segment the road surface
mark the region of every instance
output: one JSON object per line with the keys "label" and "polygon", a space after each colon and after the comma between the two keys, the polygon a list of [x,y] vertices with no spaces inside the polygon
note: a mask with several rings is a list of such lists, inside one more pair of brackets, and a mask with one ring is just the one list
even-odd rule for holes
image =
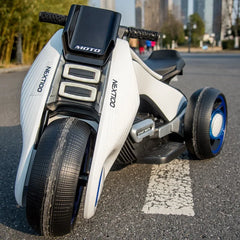
{"label": "road surface", "polygon": [[[240,135],[240,106],[239,102],[240,96],[240,55],[230,54],[186,54],[182,54],[186,62],[183,76],[180,76],[171,83],[189,97],[193,91],[205,86],[216,87],[225,93],[228,103],[228,131],[224,147],[221,154],[214,159],[199,161],[188,160],[187,155],[168,164],[159,165],[143,164],[134,164],[117,171],[111,171],[107,178],[96,214],[92,219],[78,221],[76,228],[73,233],[58,239],[185,239],[240,239]],[[0,239],[7,239],[16,240],[45,239],[35,234],[28,225],[25,216],[25,209],[17,206],[14,197],[14,183],[21,150],[21,130],[19,122],[19,104],[21,83],[27,71],[16,72],[0,74],[0,182],[1,186],[0,213]]]}

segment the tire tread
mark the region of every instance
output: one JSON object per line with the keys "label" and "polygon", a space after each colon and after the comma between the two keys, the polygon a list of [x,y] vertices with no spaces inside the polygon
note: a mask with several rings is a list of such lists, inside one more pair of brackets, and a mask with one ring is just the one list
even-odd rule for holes
{"label": "tire tread", "polygon": [[73,118],[69,118],[65,119],[59,119],[49,125],[45,131],[40,141],[36,156],[32,168],[27,196],[27,217],[30,224],[36,231],[45,236],[56,236],[63,235],[71,231],[72,226],[71,224],[72,212],[79,175],[83,157],[90,131],[89,126],[85,123]]}

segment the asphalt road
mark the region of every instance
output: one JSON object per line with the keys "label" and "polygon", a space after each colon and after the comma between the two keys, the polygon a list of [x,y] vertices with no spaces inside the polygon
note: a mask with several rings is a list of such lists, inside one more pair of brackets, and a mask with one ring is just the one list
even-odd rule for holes
{"label": "asphalt road", "polygon": [[[201,161],[182,159],[170,163],[173,168],[181,161],[188,164],[189,168],[188,175],[188,180],[190,184],[192,201],[192,210],[194,214],[184,215],[172,214],[160,212],[153,214],[144,213],[142,210],[145,203],[149,182],[151,178],[153,166],[149,164],[134,164],[118,171],[111,171],[107,178],[96,214],[92,219],[79,221],[73,233],[59,239],[172,239],[240,239],[240,156],[240,106],[239,102],[240,96],[240,55],[232,54],[182,54],[186,62],[184,75],[171,83],[189,97],[193,91],[205,86],[211,86],[220,89],[226,96],[228,103],[228,131],[224,147],[221,154],[213,159]],[[14,183],[21,150],[21,129],[19,123],[19,104],[21,84],[26,71],[0,74],[0,185],[0,239],[9,239],[13,240],[26,239],[45,239],[35,234],[28,225],[25,216],[25,209],[17,206],[14,197]],[[166,174],[170,170],[165,170]]]}

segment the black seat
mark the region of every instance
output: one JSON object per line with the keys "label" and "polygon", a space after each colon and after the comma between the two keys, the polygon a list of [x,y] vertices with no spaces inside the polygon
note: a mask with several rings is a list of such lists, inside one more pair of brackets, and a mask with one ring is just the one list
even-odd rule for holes
{"label": "black seat", "polygon": [[156,50],[158,51],[153,51],[152,53],[147,60],[144,61],[145,64],[154,71],[159,74],[163,76],[163,81],[169,79],[174,76],[180,74],[182,74],[182,70],[185,64],[184,60],[183,60],[178,52],[174,50]]}

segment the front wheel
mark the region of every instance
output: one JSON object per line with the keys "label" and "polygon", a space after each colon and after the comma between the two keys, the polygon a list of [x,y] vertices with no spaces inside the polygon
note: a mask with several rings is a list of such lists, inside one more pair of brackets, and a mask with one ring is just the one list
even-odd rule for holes
{"label": "front wheel", "polygon": [[26,213],[29,224],[38,232],[46,237],[51,236],[58,236],[66,234],[70,232],[75,222],[81,198],[82,188],[83,188],[79,182],[79,177],[84,157],[87,151],[85,151],[90,134],[90,127],[85,123],[74,118],[67,118],[54,121],[46,128],[40,140],[32,168],[27,192]]}
{"label": "front wheel", "polygon": [[219,154],[223,146],[226,133],[227,119],[227,106],[225,96],[218,89],[212,88],[207,87],[199,90],[194,93],[189,100],[184,120],[184,124],[185,138],[187,148],[190,153],[194,157],[198,159],[205,159],[214,157]]}

